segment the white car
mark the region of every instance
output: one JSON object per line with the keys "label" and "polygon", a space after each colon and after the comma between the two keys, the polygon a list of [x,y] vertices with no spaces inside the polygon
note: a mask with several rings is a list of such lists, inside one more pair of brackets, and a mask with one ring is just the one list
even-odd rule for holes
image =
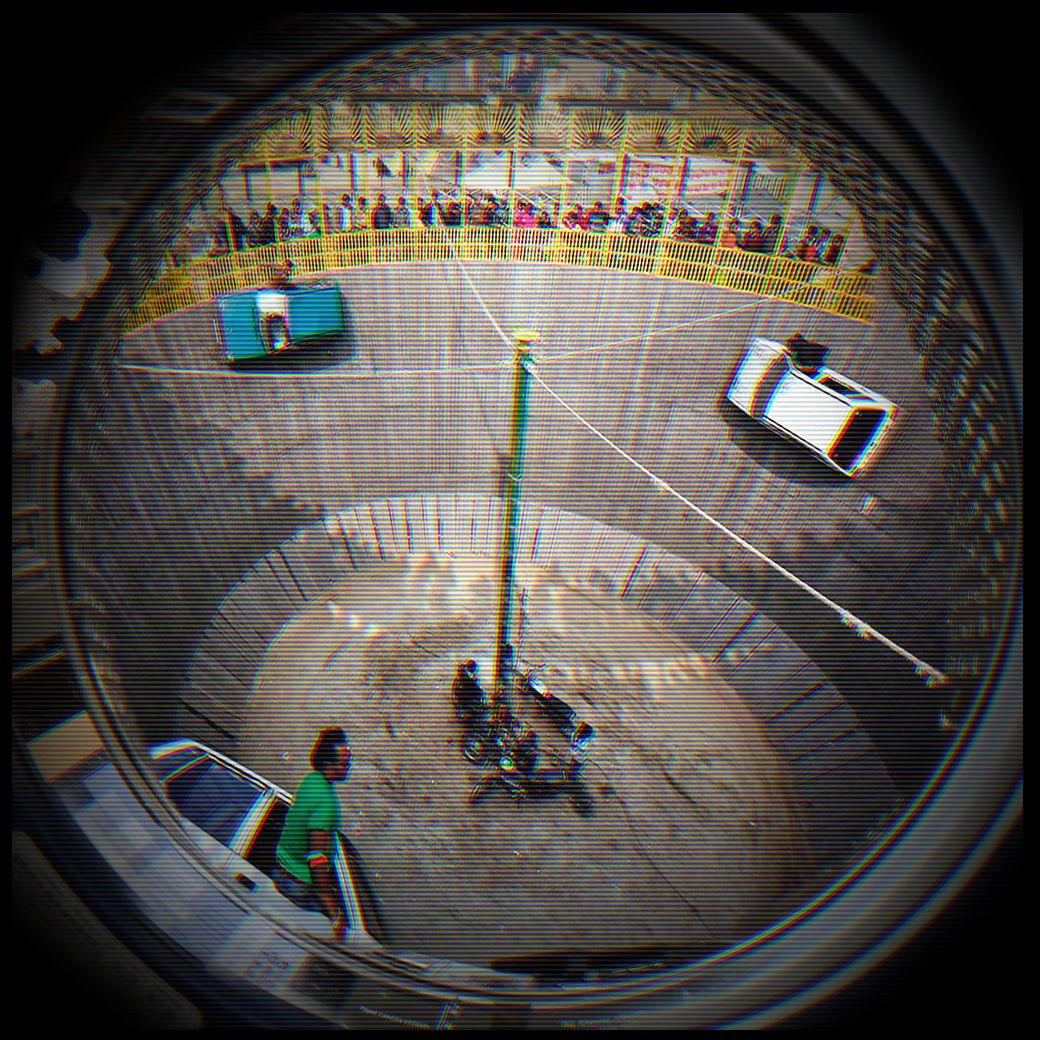
{"label": "white car", "polygon": [[[284,818],[292,799],[289,793],[220,752],[190,739],[170,741],[150,749],[156,779],[177,811],[181,829],[198,854],[184,850],[182,839],[146,809],[115,765],[88,715],[81,712],[29,742],[37,769],[83,833],[119,877],[121,897],[165,937],[220,978],[235,977],[322,1018],[341,1023],[351,1011],[344,999],[364,981],[347,965],[318,959],[296,938],[303,935],[333,946],[330,921],[322,914],[301,909],[278,892],[270,876]],[[445,1009],[436,987],[492,992],[533,987],[537,978],[523,966],[487,967],[397,947],[383,929],[376,896],[369,885],[356,849],[343,834],[336,832],[332,853],[335,887],[347,921],[341,948],[359,959],[407,978],[420,978],[436,988],[428,1003],[435,1017]],[[237,887],[243,899],[233,901],[197,862],[201,857],[209,868]],[[390,1003],[404,998],[406,992],[388,981],[380,999]]]}
{"label": "white car", "polygon": [[862,472],[876,460],[891,435],[899,409],[891,400],[822,364],[828,349],[796,335],[785,344],[761,337],[755,338],[736,368],[726,393],[727,399],[751,417],[782,436],[808,449],[830,467],[848,477]]}
{"label": "white car", "polygon": [[[159,770],[159,777],[168,797],[188,824],[188,830],[212,866],[229,875],[248,895],[252,905],[301,932],[328,940],[331,925],[322,913],[304,911],[285,899],[274,886],[275,851],[292,797],[289,793],[219,752],[191,740],[178,740],[152,748],[151,756]],[[372,949],[385,941],[377,901],[365,875],[356,849],[340,832],[336,832],[332,858],[337,891],[347,921],[344,945]]]}
{"label": "white car", "polygon": [[[29,748],[42,779],[52,788],[82,832],[120,878],[121,898],[142,913],[159,932],[220,978],[234,976],[321,1017],[341,1024],[360,1007],[361,1014],[385,1017],[368,1005],[407,1001],[416,1014],[425,1007],[438,1028],[455,1015],[458,1003],[445,1003],[444,991],[478,994],[474,1008],[493,1011],[498,994],[508,992],[532,995],[566,982],[617,981],[687,962],[692,954],[688,946],[651,947],[626,944],[619,949],[559,948],[497,959],[486,967],[391,945],[381,926],[376,895],[368,885],[357,850],[338,832],[332,858],[338,893],[348,920],[344,945],[357,961],[388,969],[403,981],[367,982],[348,963],[323,961],[296,940],[302,934],[332,945],[330,922],[320,913],[304,911],[278,893],[269,875],[284,816],[292,800],[289,793],[225,755],[191,739],[174,740],[151,748],[156,778],[180,817],[178,822],[195,850],[184,850],[182,841],[145,808],[115,765],[86,712],[81,712],[31,741]],[[213,871],[238,887],[244,898],[234,901],[206,875]],[[431,986],[422,998],[412,988],[415,979]],[[366,1006],[351,1002],[355,986]],[[195,849],[211,870],[204,871]]]}

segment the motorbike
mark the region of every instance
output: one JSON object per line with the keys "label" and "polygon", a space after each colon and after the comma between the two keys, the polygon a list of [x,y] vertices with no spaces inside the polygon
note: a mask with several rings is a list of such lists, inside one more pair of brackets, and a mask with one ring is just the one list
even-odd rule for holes
{"label": "motorbike", "polygon": [[534,702],[569,741],[568,755],[562,756],[545,753],[556,761],[554,767],[537,769],[540,752],[538,734],[518,718],[507,716],[492,719],[489,701],[479,683],[477,663],[469,660],[459,665],[452,687],[452,700],[457,720],[463,725],[462,755],[470,762],[488,770],[470,793],[470,804],[477,804],[495,789],[502,789],[515,799],[549,799],[565,792],[576,812],[584,816],[592,814],[593,799],[579,779],[593,736],[593,727],[577,719],[571,707],[550,693],[541,681],[529,673],[516,673],[516,688],[522,696],[532,697]]}

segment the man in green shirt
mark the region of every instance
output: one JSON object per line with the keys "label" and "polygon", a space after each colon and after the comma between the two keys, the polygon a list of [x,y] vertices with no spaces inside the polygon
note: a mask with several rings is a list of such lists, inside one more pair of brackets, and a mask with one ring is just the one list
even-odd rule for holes
{"label": "man in green shirt", "polygon": [[275,884],[279,891],[303,909],[322,912],[333,921],[333,941],[342,941],[345,930],[345,918],[336,892],[331,861],[334,836],[341,824],[340,807],[333,785],[345,782],[349,773],[351,751],[344,730],[333,726],[320,733],[311,751],[310,760],[313,770],[301,783],[285,819],[276,852]]}

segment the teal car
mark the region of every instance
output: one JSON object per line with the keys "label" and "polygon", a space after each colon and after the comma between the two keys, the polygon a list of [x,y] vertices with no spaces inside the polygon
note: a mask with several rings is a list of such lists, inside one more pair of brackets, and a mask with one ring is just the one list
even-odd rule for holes
{"label": "teal car", "polygon": [[341,334],[344,330],[344,318],[339,286],[332,284],[317,284],[282,289],[264,288],[229,294],[218,299],[219,321],[224,360],[231,363],[274,355]]}

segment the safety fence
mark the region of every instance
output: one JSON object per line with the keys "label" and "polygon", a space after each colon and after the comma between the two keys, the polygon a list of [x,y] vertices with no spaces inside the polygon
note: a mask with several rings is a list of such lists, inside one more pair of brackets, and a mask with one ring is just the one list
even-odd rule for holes
{"label": "safety fence", "polygon": [[274,244],[196,260],[159,276],[128,315],[124,326],[127,332],[221,295],[263,285],[287,258],[293,261],[295,278],[375,265],[461,261],[483,263],[545,263],[647,275],[729,289],[764,298],[772,298],[867,324],[873,317],[877,278],[778,255],[767,255],[702,243],[557,228],[549,229],[497,227],[421,227],[358,231],[294,239]]}

